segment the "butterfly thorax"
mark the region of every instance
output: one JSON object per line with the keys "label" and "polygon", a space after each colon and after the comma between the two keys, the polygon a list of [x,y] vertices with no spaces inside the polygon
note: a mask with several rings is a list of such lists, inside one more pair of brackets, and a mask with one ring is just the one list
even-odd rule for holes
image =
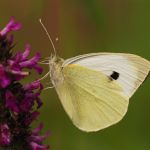
{"label": "butterfly thorax", "polygon": [[52,57],[54,58],[50,59],[49,63],[50,75],[51,80],[53,85],[56,86],[59,84],[61,84],[63,81],[62,66],[62,65],[64,61],[62,58],[56,57]]}

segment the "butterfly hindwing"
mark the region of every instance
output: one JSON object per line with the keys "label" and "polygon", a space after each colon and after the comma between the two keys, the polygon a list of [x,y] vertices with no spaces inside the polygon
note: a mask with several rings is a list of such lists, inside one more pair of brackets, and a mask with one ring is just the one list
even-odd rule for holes
{"label": "butterfly hindwing", "polygon": [[88,132],[91,131],[96,131],[107,127],[118,122],[118,121],[122,119],[126,112],[128,107],[128,98],[123,95],[123,90],[121,86],[114,80],[112,80],[101,72],[92,70],[88,68],[79,65],[73,64],[71,64],[63,68],[64,79],[64,83],[55,88],[56,89],[63,105],[65,110],[76,126],[80,129]]}

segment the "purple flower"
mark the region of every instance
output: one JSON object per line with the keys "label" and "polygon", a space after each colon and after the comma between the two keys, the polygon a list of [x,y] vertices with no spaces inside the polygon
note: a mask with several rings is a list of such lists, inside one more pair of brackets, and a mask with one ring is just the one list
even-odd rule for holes
{"label": "purple flower", "polygon": [[35,142],[32,142],[30,143],[33,150],[48,150],[49,148],[49,146],[41,145],[40,145]]}
{"label": "purple flower", "polygon": [[14,17],[12,17],[9,22],[4,29],[0,31],[0,35],[3,36],[5,36],[11,31],[19,30],[21,28],[21,24],[15,21]]}
{"label": "purple flower", "polygon": [[30,83],[29,83],[25,85],[24,86],[24,90],[29,91],[33,90],[38,89],[41,91],[43,88],[42,83],[41,85],[40,81],[37,80],[37,81]]}
{"label": "purple flower", "polygon": [[26,116],[24,119],[24,123],[27,127],[28,126],[35,120],[36,120],[40,113],[37,111],[35,111],[27,115]]}
{"label": "purple flower", "polygon": [[5,145],[9,145],[11,142],[11,137],[10,130],[7,124],[5,123],[0,123],[0,145],[5,146]]}
{"label": "purple flower", "polygon": [[8,32],[20,29],[21,25],[20,23],[16,22],[14,18],[11,18],[10,22],[6,26],[3,30],[0,31],[0,147],[3,149],[8,148],[12,150],[48,150],[50,147],[43,144],[44,140],[48,137],[49,134],[40,135],[40,132],[44,125],[41,125],[32,131],[30,126],[34,120],[37,120],[40,113],[39,113],[38,109],[42,106],[43,102],[40,98],[40,95],[43,89],[43,85],[38,80],[31,83],[28,83],[24,85],[20,84],[20,80],[30,75],[29,70],[34,69],[38,74],[42,73],[42,67],[38,66],[38,62],[40,58],[40,54],[36,53],[31,59],[28,58],[30,53],[30,46],[28,43],[26,46],[24,52],[18,52],[13,55],[11,50],[14,46],[13,45],[13,36],[8,36]]}
{"label": "purple flower", "polygon": [[43,70],[42,69],[42,68],[37,65],[40,58],[40,54],[38,52],[33,58],[29,59],[28,60],[28,56],[30,52],[30,48],[29,44],[27,45],[26,46],[25,51],[21,53],[21,52],[16,54],[15,56],[8,60],[9,67],[7,71],[11,74],[14,75],[15,79],[18,80],[22,79],[23,78],[28,75],[29,75],[29,72],[27,72],[21,71],[25,68],[31,69],[35,69],[39,74],[41,74]]}
{"label": "purple flower", "polygon": [[31,135],[28,139],[32,148],[34,149],[32,150],[48,150],[49,148],[49,146],[42,145],[42,142],[49,136],[49,132],[48,132],[41,136],[39,136],[39,134],[43,127],[43,124],[40,124],[39,127],[38,127],[33,130]]}
{"label": "purple flower", "polygon": [[13,95],[11,91],[6,91],[5,95],[6,93],[5,102],[5,107],[9,109],[11,109],[9,110],[15,113],[19,113],[19,108],[17,104],[17,98]]}
{"label": "purple flower", "polygon": [[11,82],[10,79],[5,71],[4,67],[1,63],[0,65],[0,88],[4,88],[8,86],[10,83]]}

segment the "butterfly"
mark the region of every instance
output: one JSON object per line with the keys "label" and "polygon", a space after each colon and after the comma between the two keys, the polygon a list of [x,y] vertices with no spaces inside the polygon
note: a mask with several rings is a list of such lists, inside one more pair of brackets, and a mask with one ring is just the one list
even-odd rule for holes
{"label": "butterfly", "polygon": [[[145,80],[148,76],[150,72],[150,61],[147,60],[139,56],[133,54],[117,53],[93,53],[89,54],[81,55],[65,60],[57,56],[56,51],[48,60],[49,69],[49,73],[52,83],[55,88],[64,109],[73,123],[76,127],[83,131],[89,132],[96,131],[103,129],[119,122],[124,116],[128,110],[129,100],[135,92]],[[54,49],[55,50],[52,40],[50,39]]]}

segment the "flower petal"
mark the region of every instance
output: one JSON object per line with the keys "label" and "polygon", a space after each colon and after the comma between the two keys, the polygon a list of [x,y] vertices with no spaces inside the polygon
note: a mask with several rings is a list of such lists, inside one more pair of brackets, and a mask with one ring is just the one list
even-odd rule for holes
{"label": "flower petal", "polygon": [[34,142],[31,142],[30,144],[32,148],[32,150],[48,150],[49,146],[41,145],[38,144]]}
{"label": "flower petal", "polygon": [[41,131],[44,126],[41,122],[37,128],[33,129],[32,134],[34,135],[38,135],[40,131]]}
{"label": "flower petal", "polygon": [[35,65],[36,65],[40,58],[41,58],[40,53],[36,53],[36,55],[32,58],[30,60],[24,61],[19,63],[21,68],[27,67],[28,68],[33,68],[34,66]]}
{"label": "flower petal", "polygon": [[4,88],[8,86],[10,83],[11,82],[9,78],[4,69],[3,65],[0,64],[0,88]]}
{"label": "flower petal", "polygon": [[22,54],[22,61],[26,60],[30,53],[30,45],[28,44],[26,44],[25,50]]}
{"label": "flower petal", "polygon": [[19,113],[19,109],[17,105],[16,98],[10,91],[6,91],[6,95],[5,96],[6,101],[5,104],[6,102],[5,106],[10,109],[10,110],[14,112]]}
{"label": "flower petal", "polygon": [[41,84],[40,81],[34,81],[34,82],[27,84],[24,86],[24,90],[34,90],[39,88],[40,86],[41,88]]}
{"label": "flower petal", "polygon": [[10,144],[11,140],[11,137],[10,130],[7,124],[6,123],[4,124],[0,124],[0,145],[1,145],[5,146]]}
{"label": "flower petal", "polygon": [[4,29],[0,31],[0,35],[3,36],[7,35],[10,31],[20,30],[19,29],[21,28],[21,24],[20,23],[15,21],[14,17],[12,17],[9,22]]}
{"label": "flower petal", "polygon": [[40,113],[37,111],[35,111],[31,113],[30,116],[29,116],[24,120],[25,122],[24,121],[25,125],[30,125],[33,121],[34,120],[38,117]]}

